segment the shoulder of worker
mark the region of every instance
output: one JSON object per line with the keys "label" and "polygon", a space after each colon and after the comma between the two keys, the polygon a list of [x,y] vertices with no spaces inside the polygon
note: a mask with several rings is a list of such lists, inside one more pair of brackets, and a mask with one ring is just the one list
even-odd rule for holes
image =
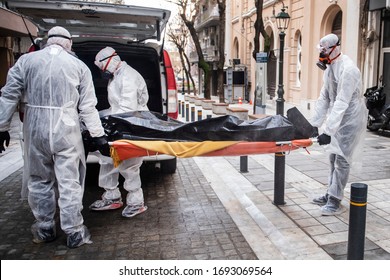
{"label": "shoulder of worker", "polygon": [[122,63],[120,67],[120,69],[133,77],[135,77],[139,78],[143,80],[143,78],[141,74],[135,69],[124,61],[122,61]]}
{"label": "shoulder of worker", "polygon": [[360,71],[356,63],[347,55],[343,55],[342,57],[344,68],[343,66],[344,71],[348,72],[352,74],[352,73],[356,73],[356,74],[360,73]]}

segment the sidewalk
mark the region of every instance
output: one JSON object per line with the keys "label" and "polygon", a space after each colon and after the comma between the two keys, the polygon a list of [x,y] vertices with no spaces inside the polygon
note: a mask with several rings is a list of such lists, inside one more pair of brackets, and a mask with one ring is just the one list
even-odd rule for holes
{"label": "sidewalk", "polygon": [[[322,147],[315,145],[309,147],[308,152],[304,150],[294,151],[286,156],[285,183],[285,205],[277,206],[272,204],[274,197],[274,155],[270,154],[249,156],[248,165],[248,173],[240,173],[240,159],[236,157],[213,158],[199,157],[194,159],[205,177],[241,231],[259,259],[346,259],[348,241],[350,184],[354,182],[368,184],[368,201],[366,225],[365,259],[385,259],[390,260],[390,218],[390,142],[388,138],[380,136],[374,133],[367,132],[363,157],[364,161],[361,169],[352,171],[345,192],[345,198],[342,203],[346,211],[338,216],[321,216],[318,206],[310,203],[314,197],[324,194],[328,178],[328,161],[327,156]],[[266,114],[275,115],[275,100],[267,102]],[[248,109],[248,114],[252,114],[254,106],[246,103],[229,105]],[[285,111],[294,106],[285,103]]]}

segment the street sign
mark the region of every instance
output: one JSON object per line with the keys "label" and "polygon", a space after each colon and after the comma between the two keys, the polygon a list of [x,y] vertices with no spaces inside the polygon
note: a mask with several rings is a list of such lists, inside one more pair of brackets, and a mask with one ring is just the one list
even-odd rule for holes
{"label": "street sign", "polygon": [[261,53],[256,53],[256,84],[254,98],[255,98],[254,103],[254,114],[265,114],[266,104],[266,100],[267,78],[267,64],[268,54],[265,52],[259,52]]}
{"label": "street sign", "polygon": [[265,52],[259,52],[261,53],[256,53],[256,62],[259,63],[267,63],[268,58],[268,54]]}

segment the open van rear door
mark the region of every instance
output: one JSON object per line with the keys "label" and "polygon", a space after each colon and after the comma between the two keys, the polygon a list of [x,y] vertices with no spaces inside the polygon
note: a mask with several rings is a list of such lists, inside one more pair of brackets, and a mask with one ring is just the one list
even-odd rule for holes
{"label": "open van rear door", "polygon": [[39,28],[41,34],[45,34],[49,29],[55,26],[65,26],[73,37],[87,37],[90,39],[96,35],[100,38],[106,36],[110,38],[116,37],[125,38],[130,41],[142,41],[148,39],[154,39],[160,42],[162,30],[166,27],[171,11],[166,9],[104,3],[81,2],[71,1],[13,0],[7,2],[8,7],[13,10],[30,18]]}

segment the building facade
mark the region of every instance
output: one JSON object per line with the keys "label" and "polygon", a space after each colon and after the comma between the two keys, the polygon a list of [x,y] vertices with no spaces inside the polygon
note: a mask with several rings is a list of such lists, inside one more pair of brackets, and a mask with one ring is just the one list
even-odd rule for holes
{"label": "building facade", "polygon": [[[283,81],[284,87],[284,99],[288,102],[293,104],[309,115],[313,110],[313,105],[319,94],[322,82],[322,71],[316,65],[318,58],[317,45],[321,37],[329,33],[336,33],[340,39],[342,52],[346,54],[356,62],[362,73],[363,81],[363,89],[380,83],[389,84],[390,45],[389,0],[321,0],[287,0],[283,1],[273,0],[264,0],[263,11],[263,20],[265,29],[271,40],[271,54],[268,61],[268,97],[276,95],[279,66],[276,62],[279,56],[279,31],[276,26],[275,17],[284,5],[291,18],[290,23],[285,33]],[[235,58],[239,58],[248,67],[251,84],[255,85],[256,60],[252,57],[254,32],[253,24],[256,20],[255,0],[233,0],[226,3],[231,6],[227,8],[227,41],[226,50],[228,62]],[[250,98],[253,99],[255,86],[250,86]],[[264,46],[264,39],[260,37],[260,51]],[[387,93],[390,101],[390,92],[387,88]]]}
{"label": "building facade", "polygon": [[[329,33],[336,33],[340,39],[342,52],[350,57],[356,62],[362,73],[363,81],[363,90],[379,83],[390,84],[389,70],[390,60],[390,0],[284,0],[263,0],[263,20],[265,29],[271,40],[271,49],[268,59],[267,79],[268,83],[267,92],[267,98],[277,97],[278,79],[278,64],[280,40],[279,31],[276,25],[275,17],[284,6],[291,18],[284,41],[284,65],[283,69],[284,99],[310,115],[316,99],[318,98],[322,82],[322,71],[316,65],[318,58],[317,44],[322,37]],[[256,19],[256,9],[254,0],[226,0],[226,32],[225,55],[226,67],[233,66],[234,61],[239,61],[247,70],[249,94],[246,101],[253,101],[256,79],[256,61],[252,55],[254,43],[254,23]],[[212,24],[207,24],[205,13],[198,20],[197,29],[203,41],[204,51],[214,59],[218,57],[215,51],[212,36],[217,36],[212,25],[219,24],[215,19],[219,14],[213,16]],[[202,8],[210,13],[217,11],[215,1],[204,1],[207,8]],[[264,47],[264,40],[260,35],[260,52]],[[386,89],[389,102],[390,100],[390,86]],[[210,58],[210,63],[214,63]]]}
{"label": "building facade", "polygon": [[[219,37],[219,13],[216,1],[207,1],[203,0],[201,2],[199,14],[195,21],[194,26],[198,35],[205,61],[209,64],[211,70],[210,77],[210,86],[212,94],[216,96],[217,86],[217,64],[219,60],[219,53],[218,49]],[[191,63],[198,64],[198,56],[194,47],[190,45],[189,49],[191,50],[189,55]],[[202,74],[198,76],[198,87],[202,89],[203,81]],[[199,74],[199,70],[197,72],[194,66],[191,73]]]}

